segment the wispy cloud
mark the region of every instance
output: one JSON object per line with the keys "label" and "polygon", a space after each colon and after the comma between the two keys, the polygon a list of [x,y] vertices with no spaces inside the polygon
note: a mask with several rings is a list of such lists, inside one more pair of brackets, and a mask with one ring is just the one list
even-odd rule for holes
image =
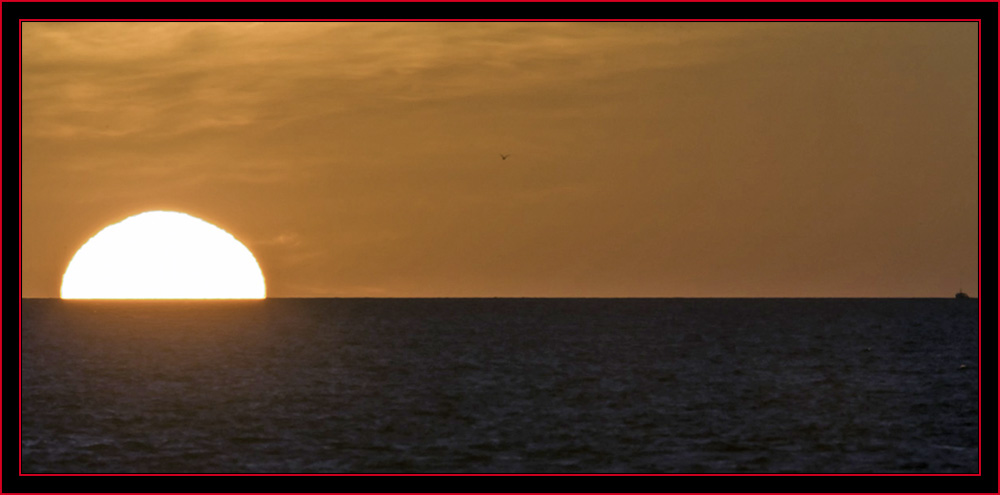
{"label": "wispy cloud", "polygon": [[650,24],[647,37],[633,24],[514,23],[27,23],[24,28],[24,66],[26,131],[35,136],[69,137],[121,137],[127,134],[148,134],[163,139],[172,135],[266,125],[357,107],[377,107],[396,101],[424,101],[523,91],[634,70],[699,63],[708,54],[706,42],[732,37],[738,31],[707,25],[676,24],[670,28]]}

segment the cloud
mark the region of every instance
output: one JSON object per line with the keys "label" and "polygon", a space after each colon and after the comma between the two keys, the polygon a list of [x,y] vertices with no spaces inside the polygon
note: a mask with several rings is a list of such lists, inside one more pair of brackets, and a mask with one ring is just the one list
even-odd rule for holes
{"label": "cloud", "polygon": [[302,243],[301,236],[292,232],[285,233],[282,233],[267,239],[254,241],[256,245],[267,246],[272,246],[293,247],[298,246]]}
{"label": "cloud", "polygon": [[286,121],[342,110],[350,105],[376,107],[395,101],[422,101],[523,91],[643,68],[692,64],[707,53],[698,47],[708,40],[725,39],[740,30],[727,26],[687,24],[565,23],[29,23],[24,25],[24,97],[28,135],[67,138],[148,134],[160,137],[253,126],[274,126]]}

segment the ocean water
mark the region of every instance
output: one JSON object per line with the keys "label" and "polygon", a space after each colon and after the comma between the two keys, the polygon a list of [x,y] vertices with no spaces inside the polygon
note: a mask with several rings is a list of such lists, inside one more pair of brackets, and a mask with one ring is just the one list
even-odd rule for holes
{"label": "ocean water", "polygon": [[24,473],[974,473],[979,471],[979,383],[978,300],[928,299],[274,299],[259,301],[186,301],[182,302],[22,300],[21,341],[21,468]]}

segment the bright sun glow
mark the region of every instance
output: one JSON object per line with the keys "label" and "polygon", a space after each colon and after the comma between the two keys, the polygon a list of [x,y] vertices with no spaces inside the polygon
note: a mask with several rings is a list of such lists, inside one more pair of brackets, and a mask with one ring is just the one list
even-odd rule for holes
{"label": "bright sun glow", "polygon": [[105,228],[83,245],[73,257],[63,277],[61,295],[62,299],[261,299],[265,297],[264,277],[252,253],[230,234],[202,220],[177,212],[152,211],[133,216]]}

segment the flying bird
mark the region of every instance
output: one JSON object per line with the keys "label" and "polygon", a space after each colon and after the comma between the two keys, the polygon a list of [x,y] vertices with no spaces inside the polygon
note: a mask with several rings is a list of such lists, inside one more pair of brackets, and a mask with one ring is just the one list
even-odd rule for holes
{"label": "flying bird", "polygon": [[510,155],[511,154],[500,154],[502,160],[506,160]]}

